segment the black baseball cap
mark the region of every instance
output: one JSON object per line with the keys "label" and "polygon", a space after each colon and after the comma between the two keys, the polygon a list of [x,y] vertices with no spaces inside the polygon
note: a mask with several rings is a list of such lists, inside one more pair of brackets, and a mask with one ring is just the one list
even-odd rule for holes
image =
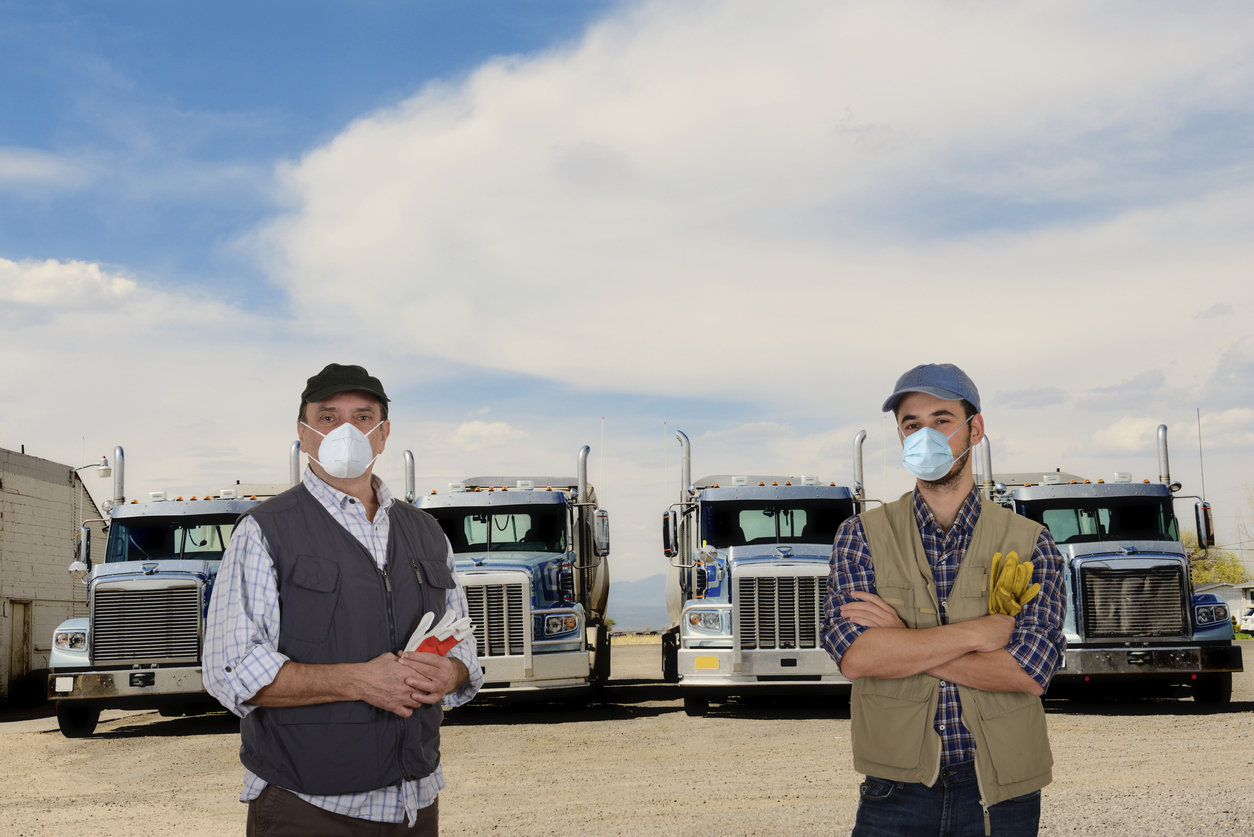
{"label": "black baseball cap", "polygon": [[331,363],[316,375],[308,379],[306,388],[302,394],[302,402],[308,403],[321,401],[335,394],[350,391],[361,391],[371,394],[385,403],[389,402],[381,383],[378,379],[370,375],[364,367],[356,365],[344,365]]}
{"label": "black baseball cap", "polygon": [[958,366],[951,364],[926,364],[917,366],[900,376],[892,393],[883,405],[882,412],[888,412],[894,409],[901,397],[910,392],[922,392],[949,401],[965,400],[972,404],[977,414],[981,412],[979,392],[972,380]]}

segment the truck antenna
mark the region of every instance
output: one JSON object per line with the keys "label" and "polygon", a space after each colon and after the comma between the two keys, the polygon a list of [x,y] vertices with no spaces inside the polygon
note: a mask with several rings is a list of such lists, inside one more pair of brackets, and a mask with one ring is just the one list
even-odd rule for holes
{"label": "truck antenna", "polygon": [[1200,406],[1197,410],[1197,419],[1199,446],[1199,467],[1201,479],[1201,492],[1203,501],[1205,501],[1205,492],[1204,469],[1202,451],[1202,440],[1200,418]]}

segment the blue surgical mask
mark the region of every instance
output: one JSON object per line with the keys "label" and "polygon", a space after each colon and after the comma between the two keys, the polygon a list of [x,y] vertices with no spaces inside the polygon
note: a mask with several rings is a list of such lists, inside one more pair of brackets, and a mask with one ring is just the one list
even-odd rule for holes
{"label": "blue surgical mask", "polygon": [[[949,445],[949,439],[972,419],[968,418],[948,436],[932,428],[924,427],[905,438],[902,457],[904,467],[917,478],[927,481],[933,481],[941,479],[947,475],[953,467],[955,460]],[[972,449],[969,447],[963,454]]]}

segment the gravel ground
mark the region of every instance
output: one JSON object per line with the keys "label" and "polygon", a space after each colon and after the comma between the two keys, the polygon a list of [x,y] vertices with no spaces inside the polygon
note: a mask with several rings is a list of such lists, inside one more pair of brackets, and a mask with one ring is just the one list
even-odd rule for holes
{"label": "gravel ground", "polygon": [[[844,701],[792,700],[716,705],[704,719],[685,716],[676,688],[660,683],[660,645],[616,647],[613,684],[593,703],[470,707],[448,714],[443,747],[448,786],[442,795],[443,833],[450,835],[794,835],[849,833],[860,782],[848,755],[848,704]],[[115,713],[91,739],[67,740],[56,731],[55,720],[0,715],[0,831],[15,835],[241,835],[246,809],[239,803],[238,724],[227,714],[165,720],[154,713]],[[1055,758],[1055,782],[1045,792],[1042,834],[1244,835],[1254,820],[1254,796],[1243,785],[1254,773],[1254,671],[1235,676],[1233,704],[1212,712],[1187,700],[1094,704],[1046,701]],[[1245,641],[1244,656],[1254,669],[1254,642]]]}

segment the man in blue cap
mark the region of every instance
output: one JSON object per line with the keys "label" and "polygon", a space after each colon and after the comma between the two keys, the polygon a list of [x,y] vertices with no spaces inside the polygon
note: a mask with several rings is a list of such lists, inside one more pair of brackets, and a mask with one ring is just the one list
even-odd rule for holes
{"label": "man in blue cap", "polygon": [[[902,374],[882,410],[894,413],[903,447],[903,465],[917,478],[914,490],[897,500],[848,519],[838,530],[831,559],[822,641],[853,686],[851,703],[853,766],[867,777],[861,787],[854,837],[881,835],[1037,835],[1041,789],[1051,781],[1052,757],[1040,698],[1062,659],[1065,597],[1059,552],[1047,529],[981,498],[974,481],[970,454],[985,436],[978,389],[967,375],[953,364],[926,364]],[[1016,565],[1020,555],[1032,564]]]}

